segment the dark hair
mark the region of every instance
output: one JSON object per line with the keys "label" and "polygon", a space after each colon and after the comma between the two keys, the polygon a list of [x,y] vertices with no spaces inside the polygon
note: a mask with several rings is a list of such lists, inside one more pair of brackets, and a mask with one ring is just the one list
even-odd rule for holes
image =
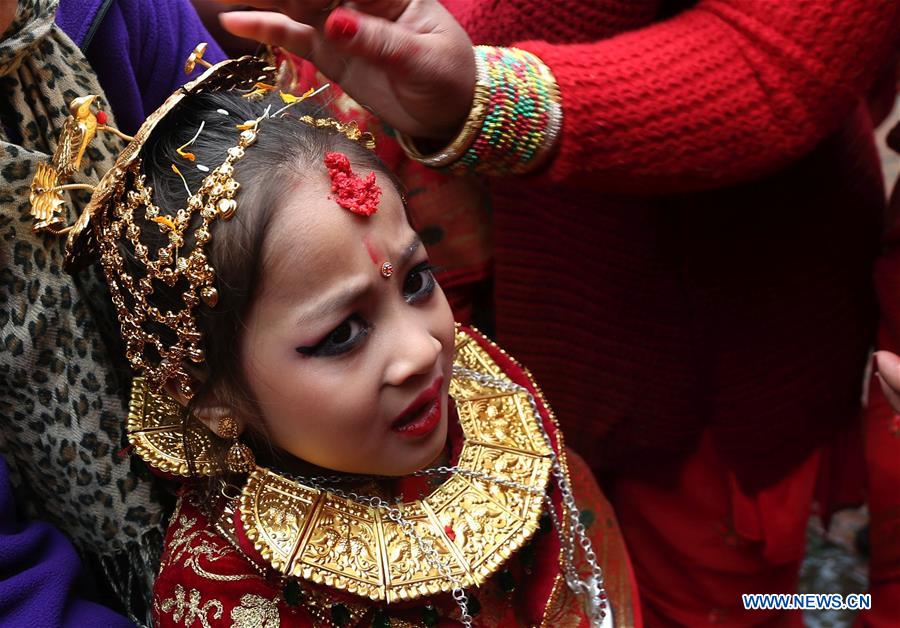
{"label": "dark hair", "polygon": [[[239,207],[231,221],[216,220],[211,227],[212,240],[205,246],[208,259],[214,268],[219,298],[215,308],[197,305],[198,323],[203,336],[205,382],[196,386],[195,401],[211,395],[238,410],[245,417],[258,420],[258,410],[241,370],[237,339],[261,278],[261,255],[272,218],[283,199],[283,193],[312,172],[325,173],[323,162],[326,152],[339,151],[347,155],[353,165],[386,174],[397,186],[397,180],[374,153],[331,127],[316,127],[297,119],[305,114],[319,119],[333,116],[321,106],[298,104],[286,116],[269,118],[260,122],[256,141],[235,165],[234,179],[241,185],[235,197]],[[147,185],[152,188],[154,201],[167,215],[187,206],[187,188],[197,190],[208,173],[197,167],[198,163],[213,170],[225,160],[229,148],[236,146],[240,132],[235,126],[261,116],[269,106],[273,112],[285,105],[280,98],[271,96],[261,101],[249,100],[236,92],[190,95],[159,124],[140,153]],[[178,284],[170,288],[163,286],[151,295],[155,305],[182,307]],[[249,432],[258,452],[269,445],[262,422],[252,421]],[[192,139],[203,122],[203,130],[185,150],[195,155],[196,161],[188,161],[176,151]],[[158,228],[141,223],[142,233],[159,234],[158,247],[164,243]],[[184,182],[171,167],[176,164],[184,178]],[[194,242],[186,237],[185,247],[194,247]],[[148,222],[145,216],[135,216],[136,221]]]}

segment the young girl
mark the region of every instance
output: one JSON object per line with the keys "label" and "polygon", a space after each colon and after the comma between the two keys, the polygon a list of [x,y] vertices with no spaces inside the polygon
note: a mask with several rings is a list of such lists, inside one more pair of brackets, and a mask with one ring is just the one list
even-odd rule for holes
{"label": "young girl", "polygon": [[[552,413],[526,371],[499,348],[474,331],[456,327],[418,235],[407,222],[402,194],[372,151],[370,137],[273,88],[273,70],[257,59],[245,58],[214,65],[150,116],[93,194],[91,203],[69,236],[73,259],[83,247],[98,253],[119,318],[127,358],[136,371],[128,429],[135,452],[158,471],[182,483],[153,595],[156,626],[264,626],[607,625],[639,624],[628,564],[610,509],[581,461],[565,450]],[[35,202],[58,200],[61,187],[45,183],[33,190]]]}

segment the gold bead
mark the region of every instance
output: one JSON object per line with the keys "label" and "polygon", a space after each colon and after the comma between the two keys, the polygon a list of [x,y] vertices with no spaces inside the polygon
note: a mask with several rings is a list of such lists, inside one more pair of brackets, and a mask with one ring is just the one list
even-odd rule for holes
{"label": "gold bead", "polygon": [[237,208],[237,202],[233,199],[223,198],[218,201],[217,205],[217,209],[222,218],[227,221],[232,218]]}
{"label": "gold bead", "polygon": [[190,345],[187,350],[187,353],[190,360],[195,363],[202,363],[205,358],[205,354],[203,350],[195,345]]}
{"label": "gold bead", "polygon": [[215,307],[218,301],[218,292],[215,287],[207,286],[201,290],[201,297],[205,304],[209,307]]}

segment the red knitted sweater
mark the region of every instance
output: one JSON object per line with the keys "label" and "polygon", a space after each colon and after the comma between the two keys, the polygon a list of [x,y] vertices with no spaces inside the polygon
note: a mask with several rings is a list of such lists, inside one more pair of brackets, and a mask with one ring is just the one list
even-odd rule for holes
{"label": "red knitted sweater", "polygon": [[747,491],[775,482],[857,413],[865,355],[873,334],[872,260],[877,251],[883,205],[883,190],[867,111],[860,105],[866,89],[898,40],[900,3],[888,0],[701,0],[695,3],[658,0],[444,0],[477,43],[515,45],[533,51],[549,65],[560,83],[565,119],[559,154],[538,177],[494,182],[496,308],[498,339],[535,371],[575,446],[596,468],[664,474],[695,444],[699,432],[708,427]]}

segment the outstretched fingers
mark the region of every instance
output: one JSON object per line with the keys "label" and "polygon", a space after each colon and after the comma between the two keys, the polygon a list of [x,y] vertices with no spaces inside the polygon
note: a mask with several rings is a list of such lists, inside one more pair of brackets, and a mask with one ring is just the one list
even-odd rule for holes
{"label": "outstretched fingers", "polygon": [[273,12],[247,11],[236,11],[220,14],[219,19],[224,29],[234,35],[259,41],[263,43],[281,47],[302,57],[308,58],[312,53],[317,33],[313,27],[296,21],[281,13]]}
{"label": "outstretched fingers", "polygon": [[419,0],[355,0],[352,7],[366,14],[377,16],[393,21],[400,17],[409,6]]}
{"label": "outstretched fingers", "polygon": [[[252,0],[239,2],[235,0],[214,0],[222,5],[237,4],[258,9],[269,9],[281,12],[295,20],[306,24],[319,25],[330,11],[345,3],[340,0]],[[355,0],[352,5],[362,12],[392,20],[402,14],[406,7],[417,0]]]}
{"label": "outstretched fingers", "polygon": [[360,58],[382,66],[391,66],[396,69],[412,70],[415,66],[415,61],[418,49],[416,40],[417,34],[404,26],[383,18],[372,16],[342,8],[333,10],[324,24],[324,34],[328,41],[338,50],[349,56]]}
{"label": "outstretched fingers", "polygon": [[241,1],[235,0],[214,0],[223,5],[237,5],[258,9],[275,10],[286,14],[296,20],[305,23],[311,23],[321,19],[326,12],[339,4],[334,0],[245,0]]}

